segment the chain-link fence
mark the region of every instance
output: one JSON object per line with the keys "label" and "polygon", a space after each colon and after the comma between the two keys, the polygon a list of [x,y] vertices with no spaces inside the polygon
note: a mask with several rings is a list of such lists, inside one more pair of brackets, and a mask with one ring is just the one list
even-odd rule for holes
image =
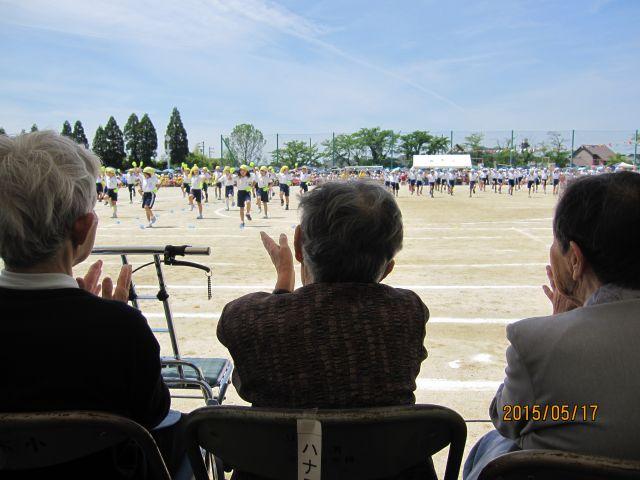
{"label": "chain-link fence", "polygon": [[[451,130],[429,131],[427,136],[410,136],[417,132],[371,129],[364,132],[333,132],[309,134],[291,134],[281,133],[262,135],[255,139],[237,138],[232,134],[221,135],[220,141],[223,163],[230,164],[250,163],[294,166],[296,164],[323,167],[354,165],[375,165],[392,166],[411,165],[412,155],[419,153],[467,153],[471,155],[474,164],[497,165],[512,165],[554,163],[560,166],[572,165],[583,166],[609,164],[623,162],[636,165],[640,163],[638,148],[638,130],[633,129],[612,131],[560,130],[539,131],[531,130]],[[420,137],[424,142],[410,143]]]}

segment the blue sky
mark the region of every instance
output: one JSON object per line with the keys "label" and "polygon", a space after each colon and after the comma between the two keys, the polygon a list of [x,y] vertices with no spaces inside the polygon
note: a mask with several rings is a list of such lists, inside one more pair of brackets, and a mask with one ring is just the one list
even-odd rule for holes
{"label": "blue sky", "polygon": [[351,131],[367,125],[400,130],[425,129],[434,131],[459,130],[623,130],[629,132],[640,127],[638,83],[640,76],[640,2],[635,0],[531,1],[508,0],[482,1],[340,1],[202,0],[158,1],[0,0],[0,40],[4,48],[0,61],[0,125],[11,133],[34,124],[59,130],[63,121],[81,119],[89,136],[113,114],[122,128],[130,112],[148,113],[162,137],[173,105],[179,108],[192,145],[202,140],[218,149],[220,132],[229,132],[236,123],[251,122],[267,134],[279,132],[302,134]]}

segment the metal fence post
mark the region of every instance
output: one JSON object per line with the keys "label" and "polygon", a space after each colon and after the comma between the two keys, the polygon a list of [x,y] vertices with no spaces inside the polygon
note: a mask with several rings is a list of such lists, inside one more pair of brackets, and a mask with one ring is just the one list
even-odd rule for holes
{"label": "metal fence post", "polygon": [[573,163],[574,147],[575,134],[575,130],[572,130],[571,148],[570,167],[573,167]]}
{"label": "metal fence post", "polygon": [[510,154],[510,158],[509,156],[510,161],[510,165],[513,166],[513,153],[515,148],[514,141],[514,132],[515,131],[511,130],[511,137]]}
{"label": "metal fence post", "polygon": [[332,167],[335,167],[335,132],[332,132]]}

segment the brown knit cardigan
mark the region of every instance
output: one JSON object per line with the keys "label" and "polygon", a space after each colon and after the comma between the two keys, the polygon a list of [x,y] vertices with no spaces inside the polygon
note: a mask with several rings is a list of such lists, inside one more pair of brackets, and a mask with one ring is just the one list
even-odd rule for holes
{"label": "brown knit cardigan", "polygon": [[289,408],[350,408],[415,404],[415,381],[427,352],[424,346],[425,328],[430,312],[415,292],[378,284],[342,283],[326,284],[308,285],[286,294],[252,293],[239,298],[225,306],[217,328],[218,339],[230,350],[235,366],[233,382],[240,396],[255,406]]}

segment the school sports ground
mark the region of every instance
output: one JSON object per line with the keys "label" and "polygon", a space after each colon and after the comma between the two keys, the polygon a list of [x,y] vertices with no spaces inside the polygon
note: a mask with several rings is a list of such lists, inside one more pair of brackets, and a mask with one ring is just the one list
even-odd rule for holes
{"label": "school sports ground", "polygon": [[[466,187],[457,187],[454,197],[437,193],[435,198],[410,196],[404,185],[398,200],[403,213],[405,231],[404,248],[396,259],[396,268],[384,283],[417,291],[431,312],[425,340],[429,358],[424,361],[417,383],[416,397],[419,403],[434,403],[452,407],[468,420],[487,420],[489,404],[504,375],[506,341],[504,325],[519,318],[550,314],[550,305],[540,287],[546,280],[545,267],[552,238],[551,222],[556,196],[539,193],[528,199],[525,188],[512,197],[487,190],[470,199]],[[201,220],[196,220],[179,188],[164,188],[159,191],[154,209],[159,220],[153,228],[144,229],[144,214],[137,196],[131,206],[125,189],[121,189],[118,219],[112,219],[110,208],[101,204],[95,208],[101,218],[95,246],[185,244],[211,247],[212,255],[208,257],[190,257],[185,259],[208,264],[213,270],[213,298],[208,301],[205,275],[202,271],[180,267],[164,267],[182,355],[230,357],[216,339],[217,318],[227,302],[246,293],[259,290],[270,291],[275,283],[274,269],[260,241],[259,233],[262,229],[274,237],[283,231],[292,238],[297,219],[297,188],[293,188],[291,210],[285,211],[277,200],[270,203],[271,220],[263,220],[254,209],[253,220],[241,231],[237,207],[226,211],[222,202],[215,199],[212,189]],[[133,275],[140,293],[157,293],[157,283],[153,266]],[[142,309],[153,327],[165,326],[160,302],[142,302]],[[467,453],[480,435],[492,428],[491,423],[468,423]],[[104,256],[104,272],[117,277],[119,256]],[[202,406],[203,402],[194,400],[174,400],[174,408],[186,411]],[[243,404],[231,385],[227,393],[226,404]],[[171,354],[167,335],[158,334],[164,353]],[[436,459],[436,467],[441,475],[446,457],[442,452]],[[95,255],[75,269],[76,276],[83,274]],[[151,257],[130,257],[134,267],[148,261]]]}

